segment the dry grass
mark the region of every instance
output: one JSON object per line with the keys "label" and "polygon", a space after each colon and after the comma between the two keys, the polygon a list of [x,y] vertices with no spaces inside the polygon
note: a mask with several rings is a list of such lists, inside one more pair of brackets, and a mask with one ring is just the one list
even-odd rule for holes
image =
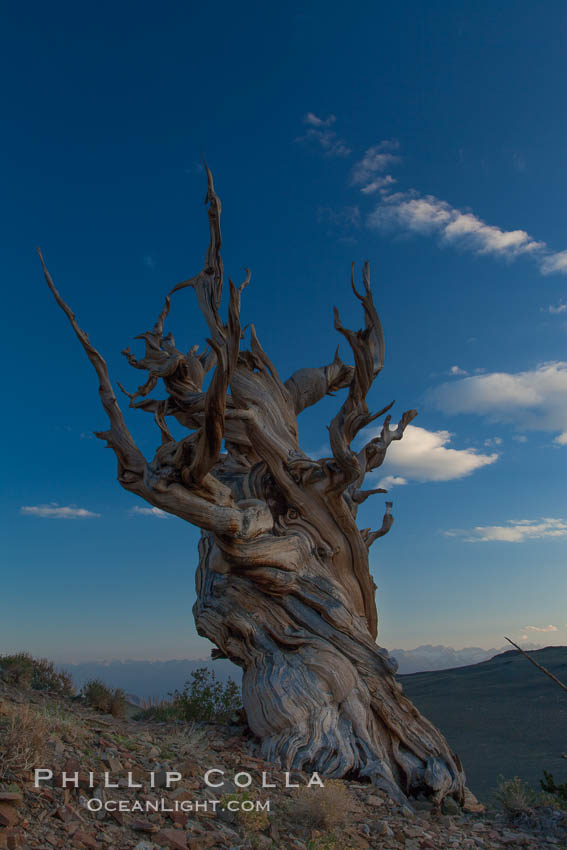
{"label": "dry grass", "polygon": [[0,706],[0,779],[4,780],[8,776],[17,778],[37,765],[42,759],[50,729],[46,718],[39,712],[27,705],[13,706],[3,702]]}
{"label": "dry grass", "polygon": [[353,800],[344,783],[340,780],[325,780],[325,787],[300,788],[295,791],[293,797],[293,804],[291,812],[298,823],[310,827],[320,828],[328,830],[348,822],[353,806]]}
{"label": "dry grass", "polygon": [[176,747],[180,755],[196,754],[204,752],[207,747],[207,729],[194,722],[189,722],[178,734],[173,736],[168,739],[168,744],[173,745]]}
{"label": "dry grass", "polygon": [[511,815],[516,815],[524,813],[530,810],[534,805],[536,801],[537,795],[530,789],[528,785],[517,776],[510,780],[506,780],[501,776],[497,787],[493,793],[493,798],[498,806]]}
{"label": "dry grass", "polygon": [[84,724],[72,713],[67,711],[60,705],[47,703],[38,713],[45,721],[49,729],[50,736],[56,735],[61,738],[64,742],[71,744],[77,744],[82,742],[87,737],[88,731]]}

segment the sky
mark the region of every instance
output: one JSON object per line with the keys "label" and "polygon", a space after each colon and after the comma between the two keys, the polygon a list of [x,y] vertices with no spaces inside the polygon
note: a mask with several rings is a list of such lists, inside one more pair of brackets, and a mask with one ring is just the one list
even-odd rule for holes
{"label": "sky", "polygon": [[[544,644],[567,644],[567,457],[566,4],[551,0],[544,7],[525,0],[375,3],[355,3],[180,3],[14,4],[4,12],[0,56],[5,87],[1,115],[2,232],[4,384],[0,652],[27,650],[59,661],[206,657],[211,645],[196,635],[192,615],[198,531],[178,519],[154,514],[117,484],[115,459],[91,433],[106,426],[93,370],[43,280],[35,249],[40,244],[56,284],[109,364],[111,377],[133,390],[140,381],[119,352],[154,323],[168,289],[200,270],[208,239],[202,154],[211,166],[223,205],[223,256],[227,274],[240,281],[247,265],[253,274],[241,308],[285,380],[296,368],[330,363],[337,343],[331,308],[337,304],[346,327],[359,328],[361,317],[349,287],[350,266],[369,259],[375,300],[386,332],[386,365],[368,397],[374,411],[395,399],[394,418],[414,406],[420,413],[373,479],[391,490],[361,506],[360,526],[380,526],[384,497],[394,500],[395,527],[371,548],[371,568],[377,584],[380,645],[408,649],[423,644],[502,647],[505,637]],[[326,454],[326,429],[342,398],[327,398],[300,416],[301,447],[311,456]],[[206,331],[190,289],[178,295],[168,324],[181,348],[204,342]],[[149,416],[127,410],[127,420],[147,456],[160,442]]]}

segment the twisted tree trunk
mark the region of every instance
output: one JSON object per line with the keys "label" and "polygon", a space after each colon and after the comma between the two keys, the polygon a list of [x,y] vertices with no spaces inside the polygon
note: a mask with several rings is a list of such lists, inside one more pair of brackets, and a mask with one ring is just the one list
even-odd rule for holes
{"label": "twisted tree trunk", "polygon": [[[110,420],[110,430],[98,434],[117,454],[119,483],[153,505],[201,527],[194,613],[198,631],[217,645],[212,657],[227,657],[243,668],[243,698],[250,726],[260,740],[262,756],[283,765],[332,776],[367,777],[400,801],[420,792],[439,802],[446,794],[462,800],[465,780],[461,765],[440,732],[415,709],[394,677],[396,665],[377,644],[377,615],[368,559],[368,546],[390,530],[393,520],[389,502],[380,530],[358,529],[356,522],[357,507],[370,495],[386,491],[361,489],[366,474],[382,463],[390,442],[400,439],[416,411],[405,412],[394,429],[387,414],[380,435],[355,454],[350,445],[359,431],[391,408],[392,404],[371,416],[365,398],[384,361],[384,338],[370,289],[368,264],[363,269],[363,293],[351,286],[364,311],[365,329],[355,332],[344,328],[335,309],[335,326],[351,346],[355,366],[345,365],[337,355],[327,367],[301,369],[283,383],[252,329],[249,350],[241,350],[240,299],[251,273],[239,288],[231,282],[227,324],[221,322],[219,311],[223,282],[219,200],[207,168],[210,240],[203,271],[173,288],[152,331],[143,334],[146,355],[139,360],[127,349],[123,352],[132,366],[148,372],[148,380],[130,397],[130,406],[152,412],[161,433],[161,444],[152,460],[147,462],[130,435],[110,383],[107,366],[58,293],[42,260],[48,285],[70,321],[99,377],[101,400]],[[163,332],[173,292],[192,286],[210,331],[209,348],[199,355],[197,346],[185,354],[177,350],[172,336]],[[348,388],[347,398],[329,427],[332,457],[312,460],[298,445],[297,416],[303,409],[340,388]],[[187,437],[176,442],[166,424],[171,415],[190,430]],[[167,397],[160,400],[147,397],[162,378]],[[215,370],[206,392],[201,391],[204,377],[211,368]]]}

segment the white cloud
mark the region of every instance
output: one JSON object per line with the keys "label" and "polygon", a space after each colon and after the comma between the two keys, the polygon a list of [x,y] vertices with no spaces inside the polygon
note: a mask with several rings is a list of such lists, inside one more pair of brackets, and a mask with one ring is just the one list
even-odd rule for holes
{"label": "white cloud", "polygon": [[138,515],[151,516],[159,518],[168,518],[170,514],[156,507],[146,507],[134,506],[130,511],[131,514]]}
{"label": "white cloud", "polygon": [[557,632],[559,628],[554,625],[550,624],[544,627],[528,626],[525,627],[526,630],[528,630],[542,633]]}
{"label": "white cloud", "polygon": [[36,516],[44,518],[72,519],[93,518],[97,518],[101,515],[83,508],[78,508],[75,506],[60,506],[56,503],[34,506],[22,506],[19,512],[23,515]]}
{"label": "white cloud", "polygon": [[450,374],[456,376],[463,376],[468,374],[469,373],[465,370],[464,370],[457,365],[455,365],[450,368],[449,373]]}
{"label": "white cloud", "polygon": [[376,180],[376,175],[382,172],[399,161],[399,157],[391,152],[399,148],[399,143],[395,140],[384,140],[378,144],[367,149],[362,159],[354,165],[351,174],[351,184],[356,185],[361,185],[363,193],[369,193],[395,182],[393,178],[389,175],[381,180]]}
{"label": "white cloud", "polygon": [[390,489],[395,486],[402,486],[408,484],[407,479],[400,476],[387,475],[378,482],[378,487],[381,488]]}
{"label": "white cloud", "polygon": [[304,116],[303,123],[309,126],[322,129],[330,126],[335,123],[337,117],[333,114],[330,114],[327,119],[323,119],[311,112],[309,112]]}
{"label": "white cloud", "polygon": [[513,258],[523,254],[532,254],[540,252],[545,248],[545,243],[535,241],[526,231],[520,229],[509,231],[487,224],[471,212],[463,212],[453,207],[447,202],[430,195],[423,196],[414,190],[407,192],[384,195],[381,202],[368,219],[368,225],[375,229],[399,229],[423,235],[439,235],[443,243],[455,245],[476,253],[498,255],[508,258]]}
{"label": "white cloud", "polygon": [[369,183],[361,188],[361,192],[366,195],[374,193],[379,190],[385,191],[397,181],[389,174],[382,177],[377,177]]}
{"label": "white cloud", "polygon": [[345,142],[337,136],[337,133],[330,128],[336,123],[336,117],[332,114],[324,119],[309,111],[303,118],[303,122],[307,129],[305,135],[295,140],[300,142],[309,141],[313,141],[320,145],[326,155],[331,156],[346,157],[350,155],[351,150]]}
{"label": "white cloud", "polygon": [[485,415],[492,421],[512,424],[523,430],[540,430],[559,433],[554,442],[560,445],[567,445],[567,362],[558,361],[539,365],[536,369],[515,373],[497,372],[468,377],[456,381],[444,383],[429,392],[428,399],[439,409],[446,413],[453,414],[463,413]]}
{"label": "white cloud", "polygon": [[476,526],[472,531],[454,530],[445,532],[447,537],[464,536],[466,542],[500,542],[521,543],[552,538],[558,538],[567,536],[567,520],[555,518],[543,518],[539,520],[510,520],[505,525],[497,526]]}
{"label": "white cloud", "polygon": [[543,260],[541,266],[541,270],[543,274],[550,274],[558,272],[561,273],[567,273],[567,250],[547,255]]}
{"label": "white cloud", "polygon": [[[385,462],[380,468],[380,472],[386,472],[391,480],[399,476],[405,479],[422,482],[431,481],[446,481],[465,477],[481,467],[494,463],[498,458],[498,454],[482,454],[472,449],[455,449],[447,447],[453,436],[447,431],[430,431],[421,427],[409,425],[406,429],[402,440],[393,442],[389,447]],[[362,432],[366,441],[379,434],[379,429],[368,429]]]}
{"label": "white cloud", "polygon": [[543,311],[549,313],[553,315],[561,314],[567,312],[567,303],[562,301],[555,305],[549,305],[545,308],[542,308]]}

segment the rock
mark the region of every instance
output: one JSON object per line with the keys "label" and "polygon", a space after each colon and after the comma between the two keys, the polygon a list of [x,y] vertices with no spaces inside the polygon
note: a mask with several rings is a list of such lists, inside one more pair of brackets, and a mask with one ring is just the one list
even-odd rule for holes
{"label": "rock", "polygon": [[13,792],[0,792],[0,802],[5,802],[10,803],[13,805],[17,805],[21,803],[23,798],[21,793]]}
{"label": "rock", "polygon": [[134,830],[140,832],[152,833],[157,832],[159,828],[153,823],[149,821],[135,821],[130,824],[130,828]]}
{"label": "rock", "polygon": [[142,840],[135,846],[134,850],[156,850],[157,845],[147,841]]}
{"label": "rock", "polygon": [[485,811],[485,806],[481,803],[478,800],[472,792],[467,788],[465,787],[463,808],[464,812],[475,813],[480,813]]}
{"label": "rock", "polygon": [[442,809],[444,814],[451,815],[457,815],[461,814],[461,808],[457,802],[451,797],[447,797],[443,799]]}
{"label": "rock", "polygon": [[258,850],[271,850],[274,846],[272,839],[268,836],[262,833],[257,833],[254,839]]}
{"label": "rock", "polygon": [[6,802],[0,802],[0,825],[6,827],[10,828],[15,826],[19,819],[19,815],[14,805]]}
{"label": "rock", "polygon": [[59,806],[54,813],[54,816],[65,823],[66,823],[73,819],[73,814],[68,807],[64,806]]}
{"label": "rock", "polygon": [[103,760],[104,765],[107,767],[110,772],[115,773],[119,773],[122,769],[122,765],[119,759],[111,755],[107,755]]}
{"label": "rock", "polygon": [[24,835],[21,829],[11,829],[5,831],[6,840],[6,844],[7,850],[17,850],[17,848],[23,847],[24,839]]}
{"label": "rock", "polygon": [[93,836],[81,830],[77,830],[74,835],[73,840],[74,842],[73,847],[77,847],[94,848],[94,850],[98,847],[97,841],[95,840]]}
{"label": "rock", "polygon": [[[187,837],[184,831],[175,829],[162,829],[154,837],[158,845],[162,845],[173,850],[187,850]],[[196,848],[201,846],[198,843],[201,839],[196,839],[191,841],[191,849]]]}
{"label": "rock", "polygon": [[384,805],[384,800],[376,795],[369,795],[366,800],[366,804],[373,807],[380,807]]}
{"label": "rock", "polygon": [[391,828],[387,823],[382,821],[376,824],[375,832],[379,835],[384,836],[389,838],[393,838],[394,834],[393,830]]}

